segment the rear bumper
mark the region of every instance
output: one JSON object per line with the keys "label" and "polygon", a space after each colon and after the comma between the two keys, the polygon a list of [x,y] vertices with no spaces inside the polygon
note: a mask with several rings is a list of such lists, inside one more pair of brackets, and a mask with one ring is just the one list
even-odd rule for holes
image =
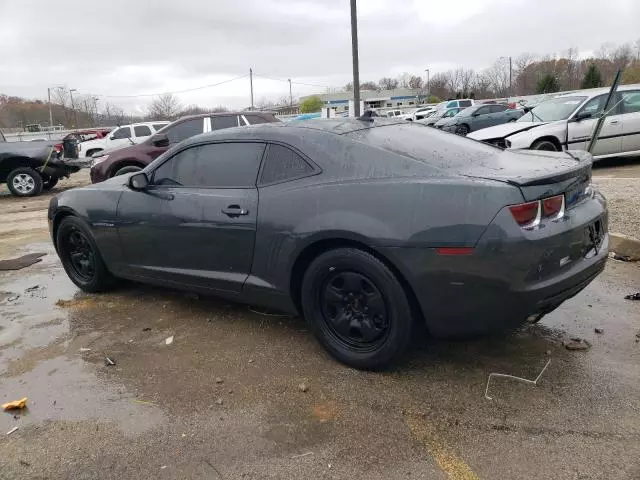
{"label": "rear bumper", "polygon": [[[399,268],[411,286],[430,332],[437,336],[453,336],[470,335],[511,328],[524,323],[529,316],[549,313],[582,290],[604,269],[608,255],[609,239],[606,229],[607,215],[605,200],[592,199],[568,214],[567,220],[538,232],[531,232],[528,237],[522,234],[512,218],[502,218],[499,214],[477,244],[470,256],[438,256],[432,248],[385,248],[380,251]],[[604,229],[598,249],[585,248],[583,237],[584,227],[600,221]],[[517,228],[517,233],[509,231],[511,224]]]}

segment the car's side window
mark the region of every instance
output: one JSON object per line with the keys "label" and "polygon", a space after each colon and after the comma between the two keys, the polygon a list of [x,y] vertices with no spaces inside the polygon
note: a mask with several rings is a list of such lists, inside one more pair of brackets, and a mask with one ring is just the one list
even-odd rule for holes
{"label": "car's side window", "polygon": [[298,154],[289,148],[276,144],[269,144],[263,165],[259,183],[261,185],[269,184],[298,178],[313,173],[313,167]]}
{"label": "car's side window", "polygon": [[238,126],[238,120],[237,116],[233,115],[228,115],[226,116],[217,116],[211,117],[212,130],[216,130]]}
{"label": "car's side window", "polygon": [[265,145],[261,143],[250,143],[219,143],[196,146],[180,151],[155,170],[152,183],[159,186],[176,186],[210,188],[250,188],[255,187],[258,172]]}
{"label": "car's side window", "polygon": [[479,115],[484,115],[490,113],[490,108],[488,107],[482,107],[478,109],[476,113]]}
{"label": "car's side window", "polygon": [[[578,115],[585,114],[589,114],[592,119],[602,114],[606,101],[608,94],[604,94],[596,97],[590,100],[583,106]],[[621,99],[617,94],[612,100],[611,104],[609,108],[613,107]],[[614,115],[619,114],[620,110],[618,105],[609,115]]]}
{"label": "car's side window", "polygon": [[170,143],[174,144],[203,132],[203,118],[195,118],[197,119],[188,120],[177,124],[166,130],[166,133]]}
{"label": "car's side window", "polygon": [[115,131],[111,137],[113,139],[126,139],[131,137],[131,128],[129,127],[121,127]]}
{"label": "car's side window", "polygon": [[622,102],[622,114],[632,113],[636,113],[640,112],[640,91],[627,91],[625,92],[621,92]]}
{"label": "car's side window", "polygon": [[245,115],[246,120],[247,120],[250,125],[266,123],[269,123],[269,120],[261,116],[257,115]]}
{"label": "car's side window", "polygon": [[148,126],[144,125],[137,125],[139,126],[134,126],[134,133],[136,137],[141,137],[150,136],[152,132],[151,133],[151,129]]}
{"label": "car's side window", "polygon": [[491,113],[496,113],[501,112],[507,110],[508,107],[505,105],[491,105],[490,108]]}

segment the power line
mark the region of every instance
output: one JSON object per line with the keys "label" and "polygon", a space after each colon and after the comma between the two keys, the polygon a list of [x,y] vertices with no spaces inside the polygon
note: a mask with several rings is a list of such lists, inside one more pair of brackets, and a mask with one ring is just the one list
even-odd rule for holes
{"label": "power line", "polygon": [[326,85],[315,84],[295,81],[293,80],[277,78],[278,77],[273,77],[261,74],[258,74],[254,72],[253,75],[256,76],[268,79],[287,83],[291,82],[293,84],[309,86],[325,88],[331,88],[330,86]]}
{"label": "power line", "polygon": [[170,94],[177,94],[200,90],[214,87],[244,78],[248,77],[248,73],[240,76],[225,80],[217,83],[196,87],[181,90],[165,92],[157,93],[142,94],[132,95],[113,95],[91,94],[102,98],[129,98],[150,97],[163,95]]}

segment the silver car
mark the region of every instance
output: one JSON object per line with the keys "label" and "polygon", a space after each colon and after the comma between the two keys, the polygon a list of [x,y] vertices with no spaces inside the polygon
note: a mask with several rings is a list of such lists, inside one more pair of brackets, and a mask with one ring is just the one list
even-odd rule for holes
{"label": "silver car", "polygon": [[[470,133],[468,137],[505,148],[555,151],[570,150],[586,150],[598,119],[601,114],[610,88],[603,88],[569,93],[543,102],[524,115],[516,122],[483,129]],[[615,107],[606,118],[593,153],[595,159],[612,157],[640,155],[640,84],[620,86],[612,103]]]}

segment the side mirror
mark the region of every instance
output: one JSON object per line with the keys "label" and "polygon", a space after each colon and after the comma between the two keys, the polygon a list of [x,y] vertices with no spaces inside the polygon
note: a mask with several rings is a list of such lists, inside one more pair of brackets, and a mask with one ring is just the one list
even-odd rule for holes
{"label": "side mirror", "polygon": [[145,172],[137,172],[129,178],[129,187],[134,190],[138,191],[145,190],[149,184],[149,180]]}
{"label": "side mirror", "polygon": [[169,146],[170,143],[168,137],[165,133],[157,133],[151,138],[151,142],[153,146],[160,147],[165,147]]}
{"label": "side mirror", "polygon": [[586,119],[592,118],[592,113],[582,112],[580,113],[574,117],[574,121],[577,122],[579,122]]}
{"label": "side mirror", "polygon": [[111,136],[108,138],[111,140],[115,140],[115,135]]}

